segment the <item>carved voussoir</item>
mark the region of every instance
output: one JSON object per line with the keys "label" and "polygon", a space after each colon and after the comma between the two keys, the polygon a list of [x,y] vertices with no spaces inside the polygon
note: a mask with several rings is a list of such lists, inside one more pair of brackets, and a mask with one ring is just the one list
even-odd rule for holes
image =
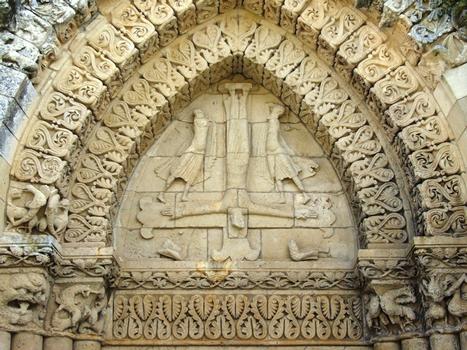
{"label": "carved voussoir", "polygon": [[92,30],[87,33],[86,38],[88,41],[89,45],[99,52],[103,53],[108,58],[116,64],[120,70],[121,75],[124,81],[128,79],[138,62],[138,51],[135,47],[134,43],[119,32],[114,26],[107,22],[104,18],[101,17],[93,22]]}
{"label": "carved voussoir", "polygon": [[104,83],[107,87],[111,98],[115,97],[122,84],[120,73],[116,65],[101,52],[97,51],[90,46],[84,45],[77,50],[73,56],[73,63],[78,67],[90,73]]}
{"label": "carved voussoir", "polygon": [[164,50],[163,54],[176,68],[181,75],[189,82],[191,98],[205,90],[209,85],[209,70],[207,62],[196,49],[192,41],[185,39],[180,41],[176,47],[172,47]]}
{"label": "carved voussoir", "polygon": [[140,11],[144,13],[155,27],[158,34],[159,42],[160,46],[166,46],[178,36],[178,25],[174,10],[171,8],[166,0],[162,1],[155,1],[135,0],[134,4]]}
{"label": "carved voussoir", "polygon": [[416,187],[416,191],[423,209],[429,209],[447,206],[456,207],[466,204],[467,196],[467,190],[464,181],[460,175],[452,175],[452,176],[426,180]]}
{"label": "carved voussoir", "polygon": [[366,58],[369,53],[380,46],[384,42],[385,38],[373,24],[366,24],[353,33],[350,38],[345,41],[340,47],[336,55],[335,66],[336,70],[348,81],[350,81],[352,77],[352,72],[353,70],[359,62]]}
{"label": "carved voussoir", "polygon": [[408,234],[406,228],[406,223],[405,219],[401,214],[395,213],[390,213],[386,215],[380,215],[367,217],[362,222],[362,227],[365,237],[365,244],[380,243],[396,243],[394,244],[406,243],[408,239]]}
{"label": "carved voussoir", "polygon": [[314,132],[316,131],[319,121],[321,117],[340,105],[346,100],[348,99],[348,95],[346,91],[339,87],[338,81],[331,77],[327,77],[321,81],[320,85],[307,93],[303,99],[300,112],[300,116],[306,125]]}
{"label": "carved voussoir", "polygon": [[144,16],[128,1],[120,1],[117,6],[113,6],[109,14],[111,19],[111,23],[130,39],[135,44],[139,51],[139,54],[143,63],[147,61],[159,48],[158,35],[153,24]]}
{"label": "carved voussoir", "polygon": [[307,1],[303,0],[297,1],[285,0],[281,10],[280,25],[283,28],[287,31],[291,33],[295,33],[296,28],[297,24],[297,18],[302,12],[304,8],[307,4]]}
{"label": "carved voussoir", "polygon": [[71,65],[70,67],[63,69],[59,76],[54,81],[54,86],[58,91],[75,99],[88,107],[97,114],[105,108],[109,101],[109,95],[106,87],[101,81],[95,78],[89,73]]}
{"label": "carved voussoir", "polygon": [[334,65],[334,57],[341,44],[355,31],[364,24],[366,17],[359,11],[350,7],[343,7],[324,25],[318,39],[319,43],[318,52],[321,58],[330,65]]}
{"label": "carved voussoir", "polygon": [[333,17],[339,9],[337,1],[333,0],[327,1],[323,4],[320,0],[312,0],[300,15],[297,20],[297,24],[296,33],[298,38],[306,45],[316,50],[319,33],[321,30]]}
{"label": "carved voussoir", "polygon": [[424,234],[428,236],[435,236],[444,235],[458,237],[467,235],[467,206],[460,206],[458,207],[447,207],[432,209],[425,212],[422,215],[423,226]]}
{"label": "carved voussoir", "polygon": [[246,10],[251,12],[257,15],[261,15],[263,14],[264,4],[264,0],[243,0],[242,3],[243,6]]}
{"label": "carved voussoir", "polygon": [[367,95],[371,87],[377,82],[385,77],[390,72],[395,69],[403,63],[403,59],[397,51],[391,48],[386,44],[382,44],[371,53],[364,60],[358,64],[357,68],[354,69],[352,81],[353,86],[364,95]]}
{"label": "carved voussoir", "polygon": [[197,17],[197,22],[198,24],[203,23],[215,17],[219,12],[219,0],[195,0],[196,13]]}
{"label": "carved voussoir", "polygon": [[284,80],[296,66],[298,66],[305,57],[305,52],[299,47],[289,40],[284,40],[269,60],[265,64],[263,75],[263,86],[272,92],[276,96],[281,96],[282,84]]}
{"label": "carved voussoir", "polygon": [[177,19],[177,25],[179,33],[183,34],[189,31],[192,27],[196,25],[197,21],[196,12],[196,8],[192,0],[181,0],[183,1],[168,0],[170,5],[175,12]]}
{"label": "carved voussoir", "polygon": [[243,58],[243,74],[248,78],[252,79],[259,84],[261,84],[263,80],[263,74],[264,66],[266,63],[272,56],[282,40],[282,35],[263,25],[256,30],[252,41],[245,51],[245,54]]}
{"label": "carved voussoir", "polygon": [[409,155],[408,159],[411,178],[412,183],[416,183],[422,180],[442,176],[455,174],[463,170],[461,157],[456,146],[451,143],[444,143],[432,147],[427,150],[418,150]]}
{"label": "carved voussoir", "polygon": [[29,181],[35,183],[51,184],[57,181],[61,175],[61,173],[65,166],[65,162],[55,156],[47,155],[28,149],[23,149],[21,153],[18,156],[13,168],[13,173],[16,178],[21,181]]}
{"label": "carved voussoir", "polygon": [[375,83],[375,84],[371,89],[367,99],[370,106],[376,112],[382,113],[391,105],[397,102],[403,98],[415,92],[420,88],[420,84],[415,73],[411,67],[404,65],[391,72],[384,78]]}

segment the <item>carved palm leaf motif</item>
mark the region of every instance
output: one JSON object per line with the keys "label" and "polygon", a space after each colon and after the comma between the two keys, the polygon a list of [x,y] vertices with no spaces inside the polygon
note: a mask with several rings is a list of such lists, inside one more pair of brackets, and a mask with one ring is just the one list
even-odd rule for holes
{"label": "carved palm leaf motif", "polygon": [[219,26],[222,32],[225,36],[228,45],[234,54],[244,52],[250,42],[252,37],[256,30],[257,24],[253,21],[245,17],[239,17],[238,21],[232,20],[225,20],[220,22]]}
{"label": "carved palm leaf motif", "polygon": [[379,186],[375,186],[362,189],[358,193],[358,197],[362,205],[362,209],[366,215],[374,215],[383,214],[386,212],[398,212],[403,208],[401,199],[398,196],[399,190],[396,184],[392,182],[388,182]]}
{"label": "carved palm leaf motif", "polygon": [[326,114],[320,119],[318,129],[316,135],[317,140],[321,141],[322,146],[329,154],[335,141],[345,136],[366,124],[366,117],[358,110],[356,105],[351,101],[347,99],[339,108],[339,110],[334,110]]}
{"label": "carved palm leaf motif", "polygon": [[135,110],[132,111],[128,105],[124,102],[120,101],[115,101],[108,109],[103,119],[104,124],[108,127],[115,129],[122,134],[131,138],[134,138],[140,135],[149,121],[147,117],[141,113]]}
{"label": "carved palm leaf motif", "polygon": [[170,49],[165,52],[166,57],[176,66],[179,71],[184,77],[188,79],[192,79],[196,77],[198,72],[202,72],[208,68],[207,62],[203,59],[199,52],[195,49],[194,44],[190,41],[185,39],[179,43],[177,47]]}
{"label": "carved palm leaf motif", "polygon": [[[145,65],[141,70],[144,78],[148,81],[160,91],[163,95],[167,97],[175,95],[178,91],[179,88],[185,85],[185,81],[183,77],[176,69],[171,63],[168,59],[160,57],[155,58],[150,66]],[[149,69],[145,68],[148,67]]]}
{"label": "carved palm leaf motif", "polygon": [[414,174],[417,179],[426,179],[439,176],[456,174],[458,172],[462,169],[460,161],[460,156],[455,146],[449,143],[445,143],[433,147],[432,150],[421,150],[413,152],[409,157],[410,162],[413,167]]}
{"label": "carved palm leaf motif", "polygon": [[192,40],[196,46],[200,47],[200,53],[209,64],[213,64],[218,62],[230,55],[230,49],[222,35],[222,33],[219,27],[215,25],[208,25],[205,29],[201,31],[197,31],[193,36]]}
{"label": "carved palm leaf motif", "polygon": [[19,155],[15,164],[14,173],[17,179],[21,181],[26,181],[37,182],[45,184],[51,184],[57,181],[61,175],[62,171],[66,163],[59,158],[54,156],[45,155],[35,151],[27,149],[24,149]]}
{"label": "carved palm leaf motif", "polygon": [[107,232],[105,228],[104,221],[100,222],[102,225],[94,225],[89,222],[83,217],[77,214],[71,214],[69,217],[68,227],[64,234],[64,241],[73,243],[74,242],[105,242],[106,240]]}
{"label": "carved palm leaf motif", "polygon": [[111,25],[107,24],[102,26],[100,31],[96,31],[93,35],[88,36],[89,44],[97,50],[102,50],[107,57],[117,64],[122,64],[133,54],[135,47],[132,41],[126,38],[122,35]]}
{"label": "carved palm leaf motif", "polygon": [[348,94],[342,89],[338,87],[337,81],[330,77],[326,77],[321,83],[319,87],[314,89],[308,93],[305,97],[303,102],[312,107],[313,112],[316,116],[316,123],[321,117],[321,116],[327,113],[342,103],[348,98]]}
{"label": "carved palm leaf motif", "polygon": [[121,135],[117,134],[108,128],[99,128],[91,138],[88,147],[91,152],[97,155],[103,155],[111,161],[119,163],[123,162],[126,158],[127,153],[126,151],[132,147],[132,141],[128,137]]}
{"label": "carved palm leaf motif", "polygon": [[403,216],[397,213],[390,213],[386,215],[371,216],[363,220],[362,225],[365,233],[366,239],[368,243],[379,243],[383,242],[392,243],[402,243],[406,242],[408,238],[408,234],[405,228],[405,220]]}
{"label": "carved palm leaf motif", "polygon": [[394,50],[388,47],[386,44],[382,44],[365,59],[358,65],[355,71],[360,77],[366,81],[371,84],[375,83],[384,77],[388,73],[393,69],[401,65],[403,61],[401,56]]}
{"label": "carved palm leaf motif", "polygon": [[67,157],[74,148],[77,137],[68,130],[55,127],[44,121],[38,121],[32,128],[29,134],[26,142],[26,146],[41,152],[59,157]]}
{"label": "carved palm leaf motif", "polygon": [[265,68],[275,73],[275,77],[281,79],[285,79],[290,72],[304,59],[305,55],[304,51],[289,40],[284,40],[280,45],[272,57],[266,62]]}
{"label": "carved palm leaf motif", "polygon": [[379,183],[390,182],[394,177],[394,172],[389,167],[389,163],[386,155],[382,153],[378,153],[370,158],[366,157],[351,164],[349,168],[356,189],[359,189],[375,185]]}
{"label": "carved palm leaf motif", "polygon": [[285,84],[289,86],[296,93],[301,95],[305,95],[318,85],[322,81],[326,78],[328,74],[326,68],[316,60],[317,59],[309,56],[302,60],[298,68],[296,68],[292,73],[288,74],[285,80]]}
{"label": "carved palm leaf motif", "polygon": [[461,207],[453,208],[452,209],[446,208],[433,209],[423,213],[424,223],[424,233],[428,236],[446,235],[455,236],[465,236],[467,231],[467,210],[465,206]]}
{"label": "carved palm leaf motif", "polygon": [[366,125],[357,130],[354,134],[351,134],[340,139],[335,143],[336,147],[342,152],[342,156],[344,160],[350,164],[354,162],[367,156],[371,156],[381,151],[381,145],[375,137],[373,129],[370,126]]}
{"label": "carved palm leaf motif", "polygon": [[261,64],[265,64],[270,58],[274,54],[274,49],[278,47],[282,39],[281,35],[264,26],[260,26],[255,32],[254,38],[251,44],[247,48],[245,52],[245,57],[252,59],[256,63]]}
{"label": "carved palm leaf motif", "polygon": [[40,117],[44,120],[66,128],[77,133],[81,131],[86,124],[88,119],[90,118],[91,113],[85,106],[66,96],[58,92],[52,92],[42,103],[40,109]]}
{"label": "carved palm leaf motif", "polygon": [[[146,80],[142,79],[138,79],[132,84],[130,89],[126,91],[123,95],[123,100],[132,106],[139,106],[148,107],[152,109],[159,108],[166,102],[165,98],[153,88],[149,84]],[[144,110],[148,114],[151,112]]]}
{"label": "carved palm leaf motif", "polygon": [[[107,214],[109,207],[105,205],[105,201],[109,195],[111,195],[110,191],[106,190],[106,196],[98,196],[93,193],[93,189],[82,183],[77,183],[71,189],[72,199],[70,207],[70,212],[75,213],[82,213],[86,211],[90,214],[96,216],[103,217]],[[96,193],[100,194],[101,192]]]}
{"label": "carved palm leaf motif", "polygon": [[91,183],[102,188],[113,189],[116,183],[115,177],[121,170],[121,165],[109,161],[103,160],[92,154],[86,154],[80,161],[76,173],[76,178],[79,182],[87,184]]}

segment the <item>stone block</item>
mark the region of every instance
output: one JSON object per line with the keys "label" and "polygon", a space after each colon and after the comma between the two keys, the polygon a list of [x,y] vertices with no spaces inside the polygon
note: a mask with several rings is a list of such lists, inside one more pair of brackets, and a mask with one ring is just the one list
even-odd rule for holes
{"label": "stone block", "polygon": [[28,109],[32,102],[36,97],[37,94],[33,86],[26,75],[23,73],[13,69],[0,64],[0,94],[5,96],[14,98],[21,108],[27,113]]}
{"label": "stone block", "polygon": [[13,163],[13,159],[16,149],[18,145],[18,141],[4,123],[0,123],[0,154],[10,165]]}
{"label": "stone block", "polygon": [[0,95],[0,118],[3,122],[17,139],[20,139],[26,125],[28,119],[26,115],[20,107],[14,98]]}

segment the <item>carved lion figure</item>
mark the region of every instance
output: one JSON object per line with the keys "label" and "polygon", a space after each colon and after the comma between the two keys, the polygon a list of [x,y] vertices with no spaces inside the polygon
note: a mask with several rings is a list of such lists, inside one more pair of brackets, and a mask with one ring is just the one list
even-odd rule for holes
{"label": "carved lion figure", "polygon": [[53,329],[61,331],[68,331],[83,334],[88,334],[92,333],[99,334],[103,331],[103,316],[107,301],[107,296],[103,287],[94,289],[90,286],[86,285],[74,285],[56,292],[56,300],[58,307],[53,315],[51,323]]}
{"label": "carved lion figure", "polygon": [[8,325],[29,326],[40,325],[45,316],[46,310],[46,306],[50,290],[48,282],[43,274],[32,272],[21,274],[10,274],[0,276],[0,322]]}

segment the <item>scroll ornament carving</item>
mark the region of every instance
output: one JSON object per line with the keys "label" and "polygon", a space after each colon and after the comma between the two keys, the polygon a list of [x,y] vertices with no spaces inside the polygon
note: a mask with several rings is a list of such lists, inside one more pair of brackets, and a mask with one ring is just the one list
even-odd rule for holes
{"label": "scroll ornament carving", "polygon": [[108,93],[106,88],[101,81],[95,78],[88,73],[74,66],[66,68],[60,73],[61,77],[54,80],[54,85],[57,90],[75,99],[88,107],[95,112],[98,113],[107,106],[109,97],[108,98]]}
{"label": "scroll ornament carving", "polygon": [[455,236],[453,237],[465,236],[467,231],[467,206],[453,207],[446,206],[442,208],[432,209],[427,211],[422,214],[423,226],[423,233],[428,236],[446,235]]}
{"label": "scroll ornament carving", "polygon": [[218,14],[219,10],[219,0],[196,0],[195,3],[197,18],[197,24],[205,22],[214,17]]}
{"label": "scroll ornament carving", "polygon": [[2,273],[0,276],[0,323],[4,326],[8,327],[23,326],[36,328],[41,327],[46,311],[46,306],[50,291],[49,283],[46,278],[44,273],[38,272],[27,272],[23,273]]}
{"label": "scroll ornament carving", "polygon": [[106,84],[111,98],[115,97],[122,84],[120,73],[114,62],[109,59],[102,53],[97,51],[90,46],[85,45],[78,49],[73,56],[73,63],[78,67],[90,73]]}
{"label": "scroll ornament carving", "polygon": [[415,254],[417,261],[421,267],[429,272],[436,268],[447,268],[445,267],[455,268],[453,267],[463,268],[467,266],[467,247],[440,247],[426,248],[416,249]]}
{"label": "scroll ornament carving", "polygon": [[383,112],[391,105],[397,102],[403,98],[413,93],[419,89],[419,83],[415,75],[408,66],[401,66],[384,78],[375,83],[374,87],[371,90],[369,98],[369,104],[377,111]]}
{"label": "scroll ornament carving", "polygon": [[304,10],[299,17],[297,21],[297,29],[296,33],[298,38],[305,44],[315,49],[317,44],[318,36],[321,30],[333,17],[339,9],[336,0],[312,0],[308,6]]}
{"label": "scroll ornament carving", "polygon": [[458,175],[453,175],[453,176],[427,180],[417,186],[417,192],[420,199],[422,208],[427,209],[437,208],[447,206],[457,207],[465,204],[466,196],[467,193],[463,179]]}
{"label": "scroll ornament carving", "polygon": [[178,29],[179,33],[185,33],[189,31],[192,27],[196,25],[197,21],[196,14],[196,8],[192,0],[181,0],[183,1],[168,0],[170,5],[175,11],[178,22]]}
{"label": "scroll ornament carving", "polygon": [[133,3],[139,10],[145,14],[156,28],[159,35],[159,40],[160,46],[166,46],[176,38],[178,34],[178,29],[177,20],[174,13],[174,10],[169,6],[167,1],[162,1],[152,2],[141,0],[137,0]]}
{"label": "scroll ornament carving", "polygon": [[365,95],[373,85],[387,75],[391,71],[399,66],[403,63],[403,59],[394,49],[390,48],[385,44],[383,44],[378,47],[363,60],[358,65],[354,71],[353,80],[353,85]]}
{"label": "scroll ornament carving", "polygon": [[117,294],[114,300],[114,310],[113,333],[117,339],[144,339],[197,341],[205,339],[214,340],[219,339],[246,340],[257,341],[263,339],[282,341],[295,339],[316,340],[336,339],[357,340],[362,337],[361,310],[361,300],[355,296],[324,295],[312,296],[285,295],[277,294],[269,296],[262,294],[250,295],[246,294],[208,295],[199,294],[191,295],[177,294],[173,295],[157,294],[136,295],[126,294]]}
{"label": "scroll ornament carving", "polygon": [[329,64],[333,64],[335,54],[341,44],[355,31],[364,24],[365,18],[363,14],[350,7],[344,7],[338,11],[322,29],[318,39],[319,43],[318,51],[323,59]]}
{"label": "scroll ornament carving", "polygon": [[365,316],[367,324],[374,336],[380,336],[395,335],[416,330],[417,325],[416,321],[417,317],[414,305],[417,301],[414,290],[411,286],[404,286],[402,287],[397,287],[384,291],[379,291],[365,295],[364,300],[366,307],[366,314]]}
{"label": "scroll ornament carving", "polygon": [[401,259],[396,258],[392,259],[377,259],[363,260],[359,261],[359,269],[365,279],[369,280],[380,279],[382,280],[387,279],[395,279],[400,280],[413,278],[416,274],[416,267],[413,262],[407,259]]}
{"label": "scroll ornament carving", "polygon": [[300,14],[303,10],[306,5],[307,5],[307,1],[303,0],[297,1],[285,0],[281,10],[280,26],[289,32],[294,33],[296,29],[296,25],[297,19]]}
{"label": "scroll ornament carving", "polygon": [[279,24],[281,12],[282,4],[283,6],[283,1],[279,0],[264,0],[263,15],[265,18],[275,24]]}
{"label": "scroll ornament carving", "polygon": [[43,121],[38,121],[32,126],[27,138],[25,146],[47,154],[63,158],[68,158],[75,147],[75,144],[77,137],[68,130],[57,127]]}
{"label": "scroll ornament carving", "polygon": [[107,305],[107,298],[104,286],[77,284],[61,288],[57,284],[54,288],[55,301],[58,306],[52,316],[51,321],[51,329],[58,331],[71,332],[75,334],[95,334],[99,335],[103,332],[104,324],[104,311]]}
{"label": "scroll ornament carving", "polygon": [[391,181],[394,177],[394,173],[389,166],[389,161],[384,153],[377,153],[371,157],[366,157],[360,160],[354,162],[349,166],[349,171],[352,175],[352,180],[354,188],[358,190],[364,188]]}
{"label": "scroll ornament carving", "polygon": [[28,181],[34,183],[52,184],[58,180],[66,163],[56,156],[47,155],[28,149],[23,149],[23,151],[19,154],[16,162],[14,165],[14,176],[21,181]]}
{"label": "scroll ornament carving", "polygon": [[23,247],[15,245],[11,245],[8,247],[0,247],[0,266],[4,267],[15,266],[47,266],[51,261],[51,256],[53,252],[52,247],[42,246],[36,247],[28,245]]}
{"label": "scroll ornament carving", "polygon": [[68,222],[68,212],[69,202],[67,198],[62,198],[55,187],[46,185],[36,186],[26,183],[12,182],[7,201],[7,208],[6,212],[8,220],[7,230],[15,230],[22,233],[46,233],[51,234],[58,239],[65,229]]}
{"label": "scroll ornament carving", "polygon": [[91,111],[86,108],[83,104],[77,102],[73,99],[58,92],[52,92],[46,96],[41,104],[39,115],[44,120],[53,123],[59,127],[63,127],[79,135],[86,134],[87,125],[91,116]]}
{"label": "scroll ornament carving", "polygon": [[236,271],[222,271],[222,275],[220,279],[217,271],[212,272],[208,270],[204,271],[168,272],[163,271],[149,272],[121,272],[114,285],[121,289],[134,289],[138,288],[151,289],[211,289],[215,288],[226,289],[252,289],[256,288],[267,289],[323,289],[323,290],[336,288],[341,289],[354,289],[359,287],[359,280],[354,272],[335,272],[303,271],[278,271],[272,272],[268,271],[262,272]]}
{"label": "scroll ornament carving", "polygon": [[397,213],[392,213],[385,215],[378,215],[365,218],[362,222],[362,226],[365,236],[366,243],[405,243],[408,239],[408,234],[405,228],[406,223],[404,217]]}
{"label": "scroll ornament carving", "polygon": [[413,152],[408,158],[410,171],[411,171],[412,182],[415,183],[419,182],[420,180],[455,174],[461,171],[462,168],[461,163],[461,158],[454,144],[450,143],[443,143],[438,145],[434,146],[427,150],[424,149]]}
{"label": "scroll ornament carving", "polygon": [[103,277],[110,281],[114,278],[115,273],[117,272],[117,268],[114,263],[113,259],[106,257],[92,257],[68,259],[54,255],[54,263],[49,266],[49,271],[54,277],[59,278],[90,277]]}

